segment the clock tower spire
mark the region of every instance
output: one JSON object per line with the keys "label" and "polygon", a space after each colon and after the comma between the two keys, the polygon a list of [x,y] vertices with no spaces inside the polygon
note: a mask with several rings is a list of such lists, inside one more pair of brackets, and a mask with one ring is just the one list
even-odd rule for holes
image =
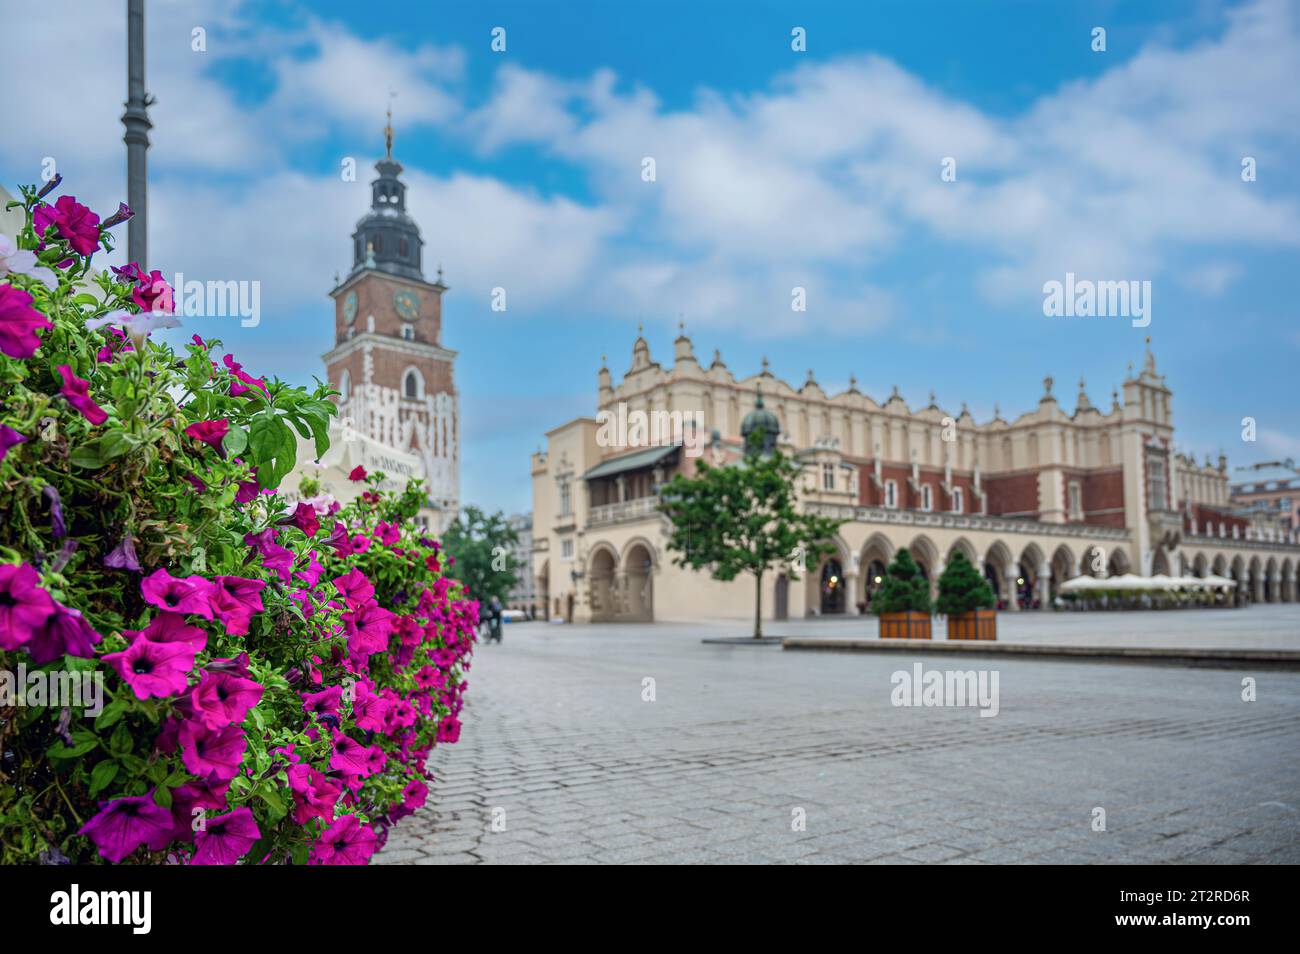
{"label": "clock tower spire", "polygon": [[375,165],[377,176],[371,183],[370,210],[359,219],[352,236],[352,269],[330,293],[335,303],[335,346],[323,356],[330,385],[340,393],[335,397],[345,437],[356,434],[367,471],[382,470],[396,482],[410,476],[422,478],[431,508],[439,512],[438,531],[457,514],[459,502],[459,450],[458,399],[453,375],[456,353],[441,346],[442,296],[446,290],[440,267],[435,282],[426,281],[422,269],[422,240],[418,226],[406,208],[406,185],[400,178],[403,166],[394,157],[391,103],[385,128],[385,155]]}

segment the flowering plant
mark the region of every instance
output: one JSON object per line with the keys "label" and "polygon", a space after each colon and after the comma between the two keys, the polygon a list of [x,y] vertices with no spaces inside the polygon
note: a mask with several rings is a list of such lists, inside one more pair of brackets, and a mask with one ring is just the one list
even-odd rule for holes
{"label": "flowering plant", "polygon": [[[355,474],[369,489],[347,507],[322,494],[299,500],[279,488],[295,464],[299,436],[324,454],[333,407],[323,386],[312,392],[248,374],[229,354],[213,360],[220,343],[194,335],[179,353],[150,333],[177,325],[165,281],[135,265],[92,273],[91,256],[112,241],[108,230],[131,215],[125,206],[104,222],[70,196],[44,202],[57,180],[41,190],[22,189],[23,229],[0,248],[0,552],[0,863],[365,863],[382,844],[388,825],[419,807],[427,796],[425,759],[436,742],[456,742],[478,608],[444,572],[441,548],[414,523],[423,495],[414,483],[401,494],[380,492],[382,475]],[[95,689],[70,699],[72,685]]]}

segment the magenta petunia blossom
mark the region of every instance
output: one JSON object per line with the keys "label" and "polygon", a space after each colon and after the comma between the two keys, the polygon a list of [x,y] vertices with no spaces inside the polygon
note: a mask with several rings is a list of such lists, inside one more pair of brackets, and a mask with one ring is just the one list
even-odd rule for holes
{"label": "magenta petunia blossom", "polygon": [[400,539],[400,525],[396,523],[392,523],[381,521],[375,527],[376,537],[382,545],[391,547],[398,543]]}
{"label": "magenta petunia blossom", "polygon": [[195,834],[195,851],[190,863],[194,865],[234,865],[251,849],[261,836],[251,811],[247,806],[240,806],[228,813],[207,820],[204,828]]}
{"label": "magenta petunia blossom", "polygon": [[40,586],[40,578],[34,568],[25,563],[13,565],[0,565],[0,650],[11,651],[27,644],[31,639],[36,629],[44,624],[56,611],[56,604],[47,591]]}
{"label": "magenta petunia blossom", "polygon": [[366,777],[374,773],[374,758],[372,748],[365,746],[343,733],[335,731],[333,747],[329,765],[331,769],[347,776]]}
{"label": "magenta petunia blossom", "polygon": [[24,435],[6,425],[0,425],[0,463],[5,459],[10,449],[19,444],[25,442],[29,439]]}
{"label": "magenta petunia blossom", "polygon": [[93,425],[98,426],[107,420],[108,415],[89,395],[89,382],[76,376],[68,365],[60,365],[55,368],[64,380],[60,393],[74,409],[78,411]]}
{"label": "magenta petunia blossom", "polygon": [[332,686],[315,693],[302,693],[302,706],[304,713],[310,714],[339,716],[341,712],[341,706],[343,690],[341,686]]}
{"label": "magenta petunia blossom", "polygon": [[161,272],[154,269],[148,276],[141,274],[135,286],[131,291],[132,299],[142,312],[154,312],[171,313],[175,312],[174,290],[170,284],[166,282]]}
{"label": "magenta petunia blossom", "polygon": [[439,742],[456,743],[459,738],[461,727],[460,721],[454,717],[447,717],[439,723],[437,731],[437,739]]}
{"label": "magenta petunia blossom", "polygon": [[196,422],[185,428],[184,433],[189,436],[209,445],[223,458],[225,457],[224,438],[229,432],[229,424],[228,419],[220,419]]}
{"label": "magenta petunia blossom", "polygon": [[321,865],[366,865],[376,849],[376,838],[373,828],[362,823],[353,815],[343,815],[327,828],[313,847],[309,863]]}
{"label": "magenta petunia blossom", "polygon": [[172,697],[186,690],[188,683],[188,675],[194,666],[195,650],[188,642],[154,642],[146,638],[136,638],[125,651],[103,655],[103,661],[113,667],[139,699]]}
{"label": "magenta petunia blossom", "polygon": [[293,576],[303,581],[310,588],[316,588],[325,566],[319,562],[317,550],[311,550],[308,556],[308,564],[306,568],[295,572]]}
{"label": "magenta petunia blossom", "polygon": [[155,803],[151,794],[123,798],[101,803],[101,811],[82,826],[79,833],[87,836],[97,847],[101,856],[110,862],[117,863],[143,845],[158,845],[153,850],[160,850],[170,838],[173,822],[171,812]]}
{"label": "magenta petunia blossom", "polygon": [[381,696],[375,693],[367,683],[359,682],[355,687],[353,703],[353,719],[359,729],[374,731],[383,731],[390,704]]}
{"label": "magenta petunia blossom", "polygon": [[291,578],[290,571],[293,564],[293,552],[276,543],[277,532],[271,527],[256,533],[245,534],[244,542],[262,557],[263,568],[277,573],[285,583],[289,582]]}
{"label": "magenta petunia blossom", "polygon": [[254,479],[249,481],[242,481],[238,483],[235,498],[235,504],[244,504],[256,499],[260,491],[260,485]]}
{"label": "magenta petunia blossom", "polygon": [[367,479],[367,473],[364,467],[358,464],[349,474],[349,480],[355,482],[363,481]]}
{"label": "magenta petunia blossom", "polygon": [[185,622],[184,618],[177,614],[164,612],[156,615],[142,631],[124,631],[123,635],[130,639],[143,638],[153,642],[165,644],[182,643],[188,645],[195,654],[202,651],[206,646],[208,635],[203,629]]}
{"label": "magenta petunia blossom", "polygon": [[199,684],[191,693],[190,698],[195,718],[201,719],[209,729],[219,729],[232,724],[237,725],[242,724],[249,710],[258,704],[264,692],[263,686],[252,680],[224,672],[205,671]]}
{"label": "magenta petunia blossom", "polygon": [[30,294],[9,284],[2,284],[0,288],[0,351],[12,358],[23,359],[30,358],[41,344],[41,338],[35,333],[39,329],[48,329],[54,326],[45,315],[30,306],[33,300]]}
{"label": "magenta petunia blossom", "polygon": [[248,392],[252,397],[267,397],[265,382],[261,379],[255,379],[242,370],[242,365],[235,361],[230,354],[225,354],[222,359],[233,379],[230,392],[232,397],[237,397]]}
{"label": "magenta petunia blossom", "polygon": [[183,763],[188,771],[200,779],[211,781],[224,781],[235,778],[246,747],[246,739],[242,729],[233,724],[219,729],[210,729],[201,720],[193,719],[182,723],[179,732],[179,742]]}
{"label": "magenta petunia blossom", "polygon": [[299,762],[290,766],[286,773],[295,805],[293,814],[294,820],[300,824],[304,824],[313,818],[320,818],[328,824],[334,821],[333,810],[343,790],[340,784],[307,764]]}
{"label": "magenta petunia blossom", "polygon": [[214,581],[212,604],[216,617],[222,621],[228,635],[247,635],[253,614],[262,612],[264,608],[260,593],[267,586],[265,581],[255,580],[232,576],[217,576]]}
{"label": "magenta petunia blossom", "polygon": [[102,636],[92,628],[79,611],[56,604],[55,611],[41,626],[34,630],[26,648],[35,664],[42,665],[60,659],[66,655],[82,658],[93,658],[94,647],[101,642]]}
{"label": "magenta petunia blossom", "polygon": [[219,812],[226,808],[226,799],[229,783],[188,782],[184,785],[172,790],[172,803],[171,810],[173,822],[171,841],[193,842],[195,834],[195,809],[202,809],[205,815],[211,812]]}
{"label": "magenta petunia blossom", "polygon": [[160,568],[141,581],[141,591],[146,602],[165,610],[177,613],[197,615],[211,621],[214,616],[212,601],[214,588],[210,581],[195,575],[184,578],[172,577],[165,568]]}
{"label": "magenta petunia blossom", "polygon": [[75,251],[84,256],[90,255],[99,248],[99,216],[85,206],[78,203],[74,197],[65,195],[59,198],[53,206],[43,203],[36,205],[32,211],[33,227],[38,237],[43,240],[50,224],[56,226],[58,236],[67,241]]}
{"label": "magenta petunia blossom", "polygon": [[310,503],[300,502],[296,506],[294,512],[283,519],[279,521],[280,525],[290,525],[295,526],[307,536],[312,537],[317,533],[320,527],[319,519],[315,509]]}
{"label": "magenta petunia blossom", "polygon": [[358,568],[354,567],[348,573],[336,578],[333,582],[349,608],[355,609],[373,601],[375,594],[375,588],[367,576]]}
{"label": "magenta petunia blossom", "polygon": [[372,602],[351,612],[342,614],[342,618],[348,637],[348,650],[357,655],[367,655],[384,651],[388,646],[389,638],[395,622],[395,615]]}

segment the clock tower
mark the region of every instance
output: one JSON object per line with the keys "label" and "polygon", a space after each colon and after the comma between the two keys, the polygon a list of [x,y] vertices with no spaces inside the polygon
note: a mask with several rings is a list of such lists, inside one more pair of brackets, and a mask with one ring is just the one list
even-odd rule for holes
{"label": "clock tower", "polygon": [[399,177],[403,167],[392,156],[391,111],[385,131],[387,153],[375,166],[378,176],[371,182],[371,206],[352,234],[353,264],[351,271],[330,293],[335,305],[335,346],[323,356],[329,384],[341,393],[335,397],[344,439],[364,444],[368,470],[382,470],[395,480],[407,475],[422,477],[430,506],[438,514],[436,530],[443,530],[459,509],[459,450],[458,399],[453,376],[455,354],[441,343],[441,298],[446,289],[439,266],[435,282],[424,279],[420,230],[406,210],[406,185]]}

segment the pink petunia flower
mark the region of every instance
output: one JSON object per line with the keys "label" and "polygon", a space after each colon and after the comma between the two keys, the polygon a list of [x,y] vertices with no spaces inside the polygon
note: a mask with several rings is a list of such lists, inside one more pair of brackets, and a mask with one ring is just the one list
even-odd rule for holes
{"label": "pink petunia flower", "polygon": [[190,773],[201,779],[212,781],[226,781],[236,776],[246,748],[246,738],[240,726],[231,725],[218,729],[210,729],[202,720],[192,719],[181,724],[179,732],[179,743],[183,763]]}
{"label": "pink petunia flower", "polygon": [[326,865],[363,865],[368,863],[376,848],[376,835],[371,827],[362,823],[353,815],[342,815],[325,830],[313,847],[309,860],[309,864]]}
{"label": "pink petunia flower", "polygon": [[76,252],[84,256],[92,255],[99,247],[99,216],[87,207],[77,202],[75,197],[64,195],[52,205],[41,203],[35,206],[32,213],[34,230],[39,238],[44,240],[48,228],[52,225],[56,227],[58,236],[67,241]]}
{"label": "pink petunia flower", "polygon": [[146,795],[122,798],[100,803],[101,811],[84,824],[79,833],[87,836],[97,847],[101,856],[113,863],[117,863],[143,845],[156,844],[160,850],[170,838],[172,827],[172,812],[154,803],[152,792]]}
{"label": "pink petunia flower", "polygon": [[11,651],[28,644],[37,628],[43,625],[56,610],[56,604],[47,591],[40,586],[40,578],[34,568],[25,563],[13,565],[0,565],[0,650]]}
{"label": "pink petunia flower", "polygon": [[79,611],[56,604],[54,613],[48,617],[41,626],[33,631],[32,636],[26,647],[36,665],[42,665],[60,659],[66,655],[82,658],[93,658],[95,646],[101,642],[102,636],[92,628]]}
{"label": "pink petunia flower", "polygon": [[223,442],[225,437],[229,432],[229,424],[228,419],[221,419],[197,422],[185,428],[184,434],[209,445],[224,459],[226,454]]}
{"label": "pink petunia flower", "polygon": [[195,718],[201,719],[209,729],[219,729],[231,724],[238,725],[242,724],[249,710],[258,704],[264,692],[263,686],[252,680],[224,672],[204,671],[200,684],[191,692],[190,698]]}
{"label": "pink petunia flower", "polygon": [[213,593],[211,603],[216,617],[222,621],[228,635],[244,635],[248,633],[252,615],[264,611],[261,592],[267,586],[265,581],[229,576],[217,576],[213,582]]}
{"label": "pink petunia flower", "polygon": [[0,351],[12,358],[23,359],[31,357],[40,346],[41,340],[35,331],[54,327],[45,315],[31,306],[33,300],[30,294],[9,284],[2,284],[0,288]]}
{"label": "pink petunia flower", "polygon": [[64,380],[60,393],[71,406],[78,411],[93,425],[98,426],[107,420],[108,415],[89,395],[89,382],[76,376],[68,365],[60,365],[55,368]]}
{"label": "pink petunia flower", "polygon": [[154,642],[145,638],[136,638],[125,651],[103,655],[102,660],[110,665],[131,688],[137,698],[143,700],[151,697],[169,698],[186,690],[188,683],[188,675],[194,666],[195,651],[189,642]]}
{"label": "pink petunia flower", "polygon": [[177,613],[190,613],[212,621],[214,614],[212,603],[214,588],[211,582],[200,576],[194,575],[184,578],[172,577],[165,568],[160,568],[142,580],[141,591],[146,602],[165,610]]}
{"label": "pink petunia flower", "polygon": [[355,482],[363,481],[367,479],[367,473],[364,467],[358,464],[349,474],[349,480]]}
{"label": "pink petunia flower", "polygon": [[249,851],[262,835],[248,806],[240,806],[228,813],[207,820],[203,830],[196,833],[195,840],[196,849],[190,863],[194,865],[234,865]]}
{"label": "pink petunia flower", "polygon": [[359,568],[353,567],[349,572],[333,580],[335,586],[349,608],[355,609],[373,601],[375,594],[374,586],[369,579]]}
{"label": "pink petunia flower", "polygon": [[206,632],[199,627],[186,623],[183,617],[175,613],[164,612],[155,615],[144,629],[139,631],[124,631],[123,635],[132,640],[138,637],[157,643],[167,644],[174,643],[183,643],[189,646],[195,654],[202,651],[206,646],[208,636]]}

